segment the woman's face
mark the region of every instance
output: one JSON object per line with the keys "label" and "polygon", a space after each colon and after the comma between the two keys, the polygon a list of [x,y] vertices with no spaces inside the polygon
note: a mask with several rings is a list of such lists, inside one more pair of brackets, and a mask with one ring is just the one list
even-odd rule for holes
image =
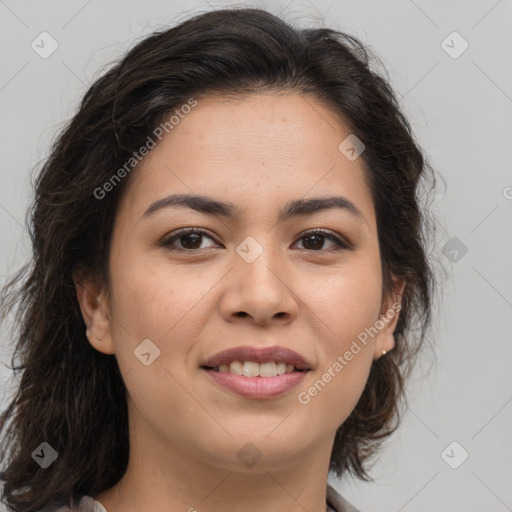
{"label": "woman's face", "polygon": [[[168,457],[170,452],[232,470],[251,471],[243,454],[262,455],[257,468],[284,468],[321,452],[326,465],[336,431],[353,409],[363,391],[373,360],[393,348],[393,332],[398,314],[375,333],[376,320],[391,309],[395,296],[381,304],[382,282],[375,214],[361,159],[338,148],[351,132],[333,112],[309,96],[260,94],[240,99],[199,98],[197,106],[164,137],[133,172],[116,214],[110,257],[111,294],[106,295],[85,280],[77,289],[91,344],[101,352],[115,354],[127,389],[131,435],[154,456]],[[233,377],[234,388],[225,387],[203,365],[217,353],[240,346],[258,348],[281,346],[302,355],[310,369],[297,377]],[[233,206],[233,216],[201,211],[182,205],[154,204],[176,194],[201,196]],[[353,203],[359,214],[345,207],[297,209],[285,218],[279,215],[290,203],[338,197]],[[239,379],[268,379],[268,395],[243,384]],[[206,233],[179,236],[171,240],[180,228],[198,228]],[[242,370],[274,371],[273,365],[247,365]],[[285,379],[296,384],[279,392],[277,381]],[[336,238],[349,247],[337,246]]]}

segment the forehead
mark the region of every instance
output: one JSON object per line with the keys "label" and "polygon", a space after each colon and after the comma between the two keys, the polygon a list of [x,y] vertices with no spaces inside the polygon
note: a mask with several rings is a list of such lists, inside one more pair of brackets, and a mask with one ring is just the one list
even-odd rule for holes
{"label": "forehead", "polygon": [[237,213],[251,215],[261,211],[281,211],[284,204],[300,198],[341,195],[347,198],[361,210],[366,221],[371,223],[374,216],[372,200],[366,180],[366,172],[362,158],[350,161],[339,150],[340,143],[350,135],[350,129],[336,113],[311,96],[289,94],[253,94],[240,98],[198,97],[197,106],[179,120],[134,171],[123,201],[129,203],[131,211],[138,219],[153,202],[175,193],[215,197],[238,206]]}

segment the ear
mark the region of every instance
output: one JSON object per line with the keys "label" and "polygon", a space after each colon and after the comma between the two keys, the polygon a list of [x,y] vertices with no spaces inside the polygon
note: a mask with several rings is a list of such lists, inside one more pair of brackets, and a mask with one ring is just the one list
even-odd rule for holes
{"label": "ear", "polygon": [[79,305],[86,327],[86,335],[91,345],[99,351],[106,354],[115,354],[115,347],[112,340],[110,324],[111,316],[108,312],[109,308],[108,296],[106,292],[106,287],[101,283],[99,279],[83,269],[76,269],[73,273],[73,281],[75,285]]}
{"label": "ear", "polygon": [[377,359],[384,355],[383,351],[390,352],[395,346],[394,334],[399,317],[399,312],[402,306],[401,302],[406,283],[404,278],[403,280],[393,276],[393,289],[384,301],[378,321],[376,322],[376,326],[379,330],[374,349],[374,359]]}

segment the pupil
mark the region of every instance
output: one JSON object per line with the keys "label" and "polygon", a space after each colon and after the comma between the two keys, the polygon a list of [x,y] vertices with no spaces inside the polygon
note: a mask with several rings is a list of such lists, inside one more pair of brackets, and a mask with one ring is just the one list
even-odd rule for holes
{"label": "pupil", "polygon": [[[306,240],[311,239],[316,239],[316,243],[311,244],[315,247],[312,248],[319,249],[321,248],[323,244],[322,242],[323,236],[321,235],[309,235],[305,237]],[[304,244],[307,245],[309,244]]]}
{"label": "pupil", "polygon": [[[191,249],[195,249],[199,248],[200,244],[201,243],[197,244],[198,240],[200,242],[201,237],[202,235],[194,233],[190,233],[183,235],[180,237],[182,245],[186,248]],[[194,240],[195,241],[191,243],[192,247],[188,246],[191,244],[183,243],[183,239],[188,239],[193,238]]]}

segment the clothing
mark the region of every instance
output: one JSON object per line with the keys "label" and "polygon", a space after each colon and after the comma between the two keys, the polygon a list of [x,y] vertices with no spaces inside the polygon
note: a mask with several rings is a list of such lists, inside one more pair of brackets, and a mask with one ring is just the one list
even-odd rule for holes
{"label": "clothing", "polygon": [[329,505],[331,505],[332,511],[337,512],[360,512],[360,510],[356,508],[351,504],[342,496],[331,486],[327,485],[327,507],[328,512],[329,512]]}
{"label": "clothing", "polygon": [[[343,498],[334,488],[327,484],[327,504],[326,512],[361,512]],[[77,506],[72,509],[66,506],[52,509],[52,510],[43,509],[39,512],[107,512],[101,503],[88,496],[82,496]]]}

